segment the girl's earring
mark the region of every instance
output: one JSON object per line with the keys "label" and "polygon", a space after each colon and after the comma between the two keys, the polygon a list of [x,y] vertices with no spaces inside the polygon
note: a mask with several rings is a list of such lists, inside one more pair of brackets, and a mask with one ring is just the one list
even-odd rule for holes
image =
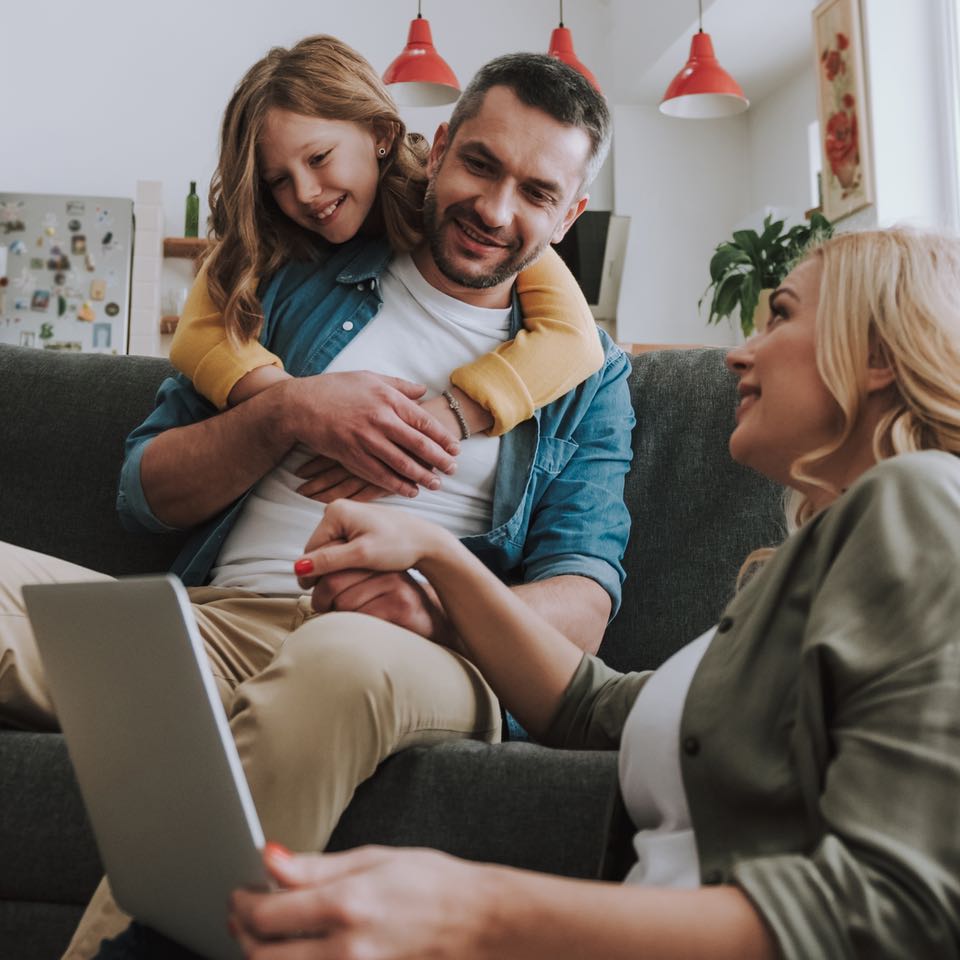
{"label": "girl's earring", "polygon": [[386,156],[387,151],[385,147],[381,146],[377,149],[377,154],[380,159]]}

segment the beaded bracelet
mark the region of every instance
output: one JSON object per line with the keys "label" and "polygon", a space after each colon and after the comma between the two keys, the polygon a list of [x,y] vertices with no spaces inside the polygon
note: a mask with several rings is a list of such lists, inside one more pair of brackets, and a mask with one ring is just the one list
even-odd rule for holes
{"label": "beaded bracelet", "polygon": [[464,415],[461,405],[455,396],[448,390],[444,390],[441,396],[446,400],[460,427],[461,433],[461,440],[465,441],[470,438],[471,432]]}

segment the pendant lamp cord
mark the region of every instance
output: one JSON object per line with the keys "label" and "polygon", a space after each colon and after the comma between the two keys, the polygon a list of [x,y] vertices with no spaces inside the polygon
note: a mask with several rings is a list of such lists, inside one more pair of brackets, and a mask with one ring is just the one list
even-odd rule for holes
{"label": "pendant lamp cord", "polygon": [[559,26],[562,27],[564,26],[563,19],[563,0],[559,0],[559,11],[560,15],[559,20]]}
{"label": "pendant lamp cord", "polygon": [[418,0],[418,10],[417,19],[422,19],[421,6],[421,0]]}
{"label": "pendant lamp cord", "polygon": [[699,21],[699,32],[701,33],[703,32],[702,23],[702,0],[698,0],[698,5],[699,15],[698,13]]}

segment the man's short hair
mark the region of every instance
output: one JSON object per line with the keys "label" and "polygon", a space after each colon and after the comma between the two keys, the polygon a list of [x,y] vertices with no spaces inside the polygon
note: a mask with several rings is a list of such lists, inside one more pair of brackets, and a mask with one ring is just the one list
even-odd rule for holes
{"label": "man's short hair", "polygon": [[525,53],[512,53],[494,59],[481,68],[469,83],[456,104],[449,122],[448,142],[452,142],[460,126],[480,113],[486,93],[494,86],[508,87],[520,101],[530,107],[541,110],[559,122],[584,130],[590,138],[591,146],[581,189],[585,188],[592,182],[604,161],[610,145],[611,131],[610,115],[605,99],[584,76],[570,66],[547,54]]}

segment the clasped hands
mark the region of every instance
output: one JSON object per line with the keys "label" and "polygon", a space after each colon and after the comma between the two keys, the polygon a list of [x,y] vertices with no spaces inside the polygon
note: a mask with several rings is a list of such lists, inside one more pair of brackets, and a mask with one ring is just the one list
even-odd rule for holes
{"label": "clasped hands", "polygon": [[423,385],[365,370],[287,379],[282,385],[288,427],[299,442],[320,454],[296,471],[305,482],[297,492],[325,503],[344,497],[368,501],[391,493],[414,498],[420,486],[437,490],[443,474],[455,473],[459,444],[456,424],[445,401],[437,397],[417,403],[427,389]]}

